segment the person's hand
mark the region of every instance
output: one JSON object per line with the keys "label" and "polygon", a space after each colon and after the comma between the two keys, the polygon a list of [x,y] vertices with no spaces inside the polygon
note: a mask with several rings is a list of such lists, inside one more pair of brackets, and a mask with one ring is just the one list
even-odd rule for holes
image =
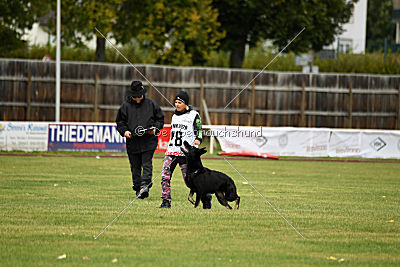
{"label": "person's hand", "polygon": [[131,132],[129,131],[125,131],[124,136],[127,138],[131,138],[132,136]]}
{"label": "person's hand", "polygon": [[193,144],[193,146],[196,146],[200,145],[201,142],[200,141],[196,139]]}
{"label": "person's hand", "polygon": [[150,130],[146,131],[146,133],[151,135],[155,135],[156,128],[155,127],[151,127]]}

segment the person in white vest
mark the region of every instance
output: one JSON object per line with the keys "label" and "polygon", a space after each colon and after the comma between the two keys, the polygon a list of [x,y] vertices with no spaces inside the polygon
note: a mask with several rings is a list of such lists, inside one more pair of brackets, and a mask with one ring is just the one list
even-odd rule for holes
{"label": "person in white vest", "polygon": [[[161,186],[162,186],[162,196],[161,194],[162,202],[160,208],[171,208],[171,194],[170,181],[175,168],[179,163],[183,177],[186,184],[186,170],[187,166],[185,157],[180,148],[186,140],[190,144],[197,146],[201,144],[202,140],[202,136],[201,119],[198,112],[194,110],[189,105],[189,95],[184,91],[180,91],[175,98],[175,109],[173,117],[172,115],[170,140],[165,155],[163,166]],[[211,209],[211,195],[208,195],[202,200],[204,209]]]}

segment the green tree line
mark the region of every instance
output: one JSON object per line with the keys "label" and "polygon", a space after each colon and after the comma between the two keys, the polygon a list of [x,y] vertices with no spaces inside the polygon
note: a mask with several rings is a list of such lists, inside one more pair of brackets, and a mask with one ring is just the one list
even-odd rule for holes
{"label": "green tree line", "polygon": [[[200,66],[263,68],[271,55],[271,50],[265,49],[262,44],[266,40],[271,41],[276,51],[283,48],[302,28],[306,29],[285,51],[285,56],[271,66],[270,70],[300,70],[299,66],[294,66],[294,54],[312,51],[316,52],[333,42],[336,35],[342,33],[342,25],[349,21],[356,0],[332,0],[328,1],[308,0],[171,0],[121,0],[87,1],[62,0],[62,58],[66,60],[80,60],[118,62],[124,62],[118,54],[106,47],[106,40],[95,30],[95,26],[104,34],[117,42],[127,57],[136,63],[149,63],[185,66],[193,65]],[[21,38],[23,32],[30,28],[34,22],[45,15],[49,18],[45,30],[55,36],[55,17],[56,1],[45,0],[39,1],[6,1],[0,2],[0,38],[10,41],[0,43],[0,57],[11,57],[38,58],[43,55],[50,55],[54,57],[54,48],[50,46],[38,47],[29,47]],[[398,59],[396,55],[389,54],[384,58],[378,55],[342,55],[334,60],[316,60],[320,67],[320,71],[388,73],[395,72]],[[369,0],[368,18],[388,14],[392,1]],[[368,21],[367,35],[372,38],[384,34],[390,35],[387,29],[388,21],[373,24]],[[83,42],[96,36],[96,51],[86,48]],[[363,67],[357,64],[365,60]],[[376,50],[381,48],[375,44]]]}
{"label": "green tree line", "polygon": [[[314,65],[318,66],[320,72],[349,73],[389,74],[400,74],[400,54],[388,53],[385,58],[384,53],[368,53],[364,55],[360,54],[340,54],[336,59],[319,59],[316,55],[314,58]],[[261,45],[257,45],[249,50],[243,62],[242,68],[251,69],[261,69],[277,55],[273,51],[266,49]],[[123,46],[119,50],[135,64],[156,64],[157,58],[141,49],[137,43],[134,42]],[[42,59],[45,55],[55,58],[56,51],[55,47],[47,46],[34,46],[29,49],[21,49],[13,50],[7,57],[12,58]],[[95,50],[85,48],[63,47],[62,52],[63,60],[76,61],[95,61]],[[290,52],[281,56],[270,65],[267,70],[274,71],[302,71],[301,66],[295,66],[295,52]],[[208,59],[202,66],[229,68],[229,53],[222,51],[212,51]],[[125,59],[118,54],[113,48],[106,48],[105,52],[107,61],[111,63],[127,63]]]}

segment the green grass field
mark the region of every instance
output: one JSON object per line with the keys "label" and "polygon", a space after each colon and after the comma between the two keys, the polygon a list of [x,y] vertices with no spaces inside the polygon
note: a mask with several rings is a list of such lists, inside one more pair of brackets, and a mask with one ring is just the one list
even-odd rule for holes
{"label": "green grass field", "polygon": [[[143,200],[137,199],[97,240],[93,238],[134,198],[127,158],[101,158],[0,156],[0,266],[54,266],[58,265],[87,266],[145,266],[149,265],[166,266],[218,266],[222,265],[243,266],[282,265],[290,266],[329,265],[369,266],[400,265],[400,164],[388,163],[301,162],[258,160],[229,160],[307,239],[302,238],[223,160],[204,160],[204,166],[225,172],[235,180],[241,200],[240,210],[228,210],[220,205],[214,196],[211,210],[194,209],[187,200],[188,190],[185,186],[178,167],[172,180],[172,210],[155,209],[161,202],[160,172],[162,159],[154,159],[154,185],[150,193],[150,198]],[[66,259],[57,259],[65,253]]]}

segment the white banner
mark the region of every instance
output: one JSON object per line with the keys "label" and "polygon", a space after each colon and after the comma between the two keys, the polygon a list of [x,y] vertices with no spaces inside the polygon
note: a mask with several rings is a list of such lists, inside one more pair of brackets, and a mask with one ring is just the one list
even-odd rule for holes
{"label": "white banner", "polygon": [[[372,130],[354,130],[319,128],[270,127],[223,126],[217,126],[203,125],[203,136],[215,136],[220,143],[222,150],[226,152],[245,152],[268,153],[277,156],[326,157],[351,157],[374,158],[395,158],[400,159],[400,131]],[[54,132],[54,123],[44,122],[14,122],[0,121],[0,150],[47,151],[54,147],[54,142],[48,143],[54,133],[54,137],[63,135]],[[62,123],[66,125],[104,125],[92,123]],[[76,140],[79,146],[86,146],[85,140]],[[49,132],[49,126],[53,124],[53,132]],[[103,123],[107,126],[116,126],[112,123]],[[90,127],[85,133],[91,134]],[[75,138],[75,132],[69,134]],[[77,134],[77,139],[81,135]],[[102,143],[107,146],[106,142]],[[119,146],[124,144],[118,143]]]}
{"label": "white banner", "polygon": [[327,154],[330,129],[314,129],[311,131],[306,128],[278,127],[259,127],[225,126],[210,126],[211,132],[218,140],[222,149],[227,152],[253,152],[268,153],[281,156],[296,156],[301,155],[309,157],[318,156],[326,156]]}
{"label": "white banner", "polygon": [[351,157],[374,158],[400,158],[400,131],[370,130],[352,130],[320,128],[267,127],[225,126],[207,126],[210,128],[209,133],[205,130],[205,135],[212,135],[217,137],[223,151],[228,152],[251,152],[268,153],[277,156],[325,157]]}
{"label": "white banner", "polygon": [[2,121],[0,124],[0,150],[6,150],[11,151],[11,150],[34,151],[47,151],[48,123],[43,122],[8,122]]}
{"label": "white banner", "polygon": [[400,158],[400,131],[380,131],[366,130],[361,132],[361,140],[362,146],[361,153],[361,157],[370,158]]}
{"label": "white banner", "polygon": [[331,132],[329,146],[328,156],[333,157],[361,157],[361,130],[332,130]]}
{"label": "white banner", "polygon": [[352,157],[375,158],[400,158],[400,131],[365,130],[332,130],[331,138],[329,146],[329,156],[334,157]]}

